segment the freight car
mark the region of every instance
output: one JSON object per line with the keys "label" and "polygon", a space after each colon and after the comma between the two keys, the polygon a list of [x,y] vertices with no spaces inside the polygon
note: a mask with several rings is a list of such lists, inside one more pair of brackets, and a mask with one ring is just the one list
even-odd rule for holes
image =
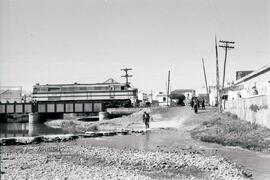
{"label": "freight car", "polygon": [[37,84],[33,86],[32,98],[36,103],[43,102],[90,102],[88,101],[97,102],[101,102],[105,108],[118,107],[129,107],[136,102],[137,96],[137,88],[132,88],[127,85],[123,83],[119,83],[113,80],[114,79],[109,79],[103,83],[87,84],[81,84],[77,83],[71,84],[49,84],[43,85]]}

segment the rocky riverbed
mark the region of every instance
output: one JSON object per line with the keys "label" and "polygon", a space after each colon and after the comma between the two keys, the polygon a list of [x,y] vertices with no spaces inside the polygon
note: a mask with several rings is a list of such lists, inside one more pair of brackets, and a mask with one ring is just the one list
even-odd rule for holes
{"label": "rocky riverbed", "polygon": [[[160,113],[160,110],[150,112],[153,119],[150,123],[150,130],[137,133],[131,133],[135,130],[139,130],[144,128],[141,118],[141,112],[134,114],[131,118],[127,117],[110,121],[99,122],[100,127],[106,129],[111,127],[114,130],[119,128],[126,129],[125,132],[132,132],[125,136],[121,133],[114,136],[106,136],[107,132],[102,137],[92,136],[93,132],[85,133],[92,138],[73,138],[73,141],[64,142],[57,136],[47,136],[38,144],[32,143],[25,145],[20,141],[21,145],[1,146],[1,179],[243,179],[252,177],[252,171],[247,170],[245,167],[226,158],[215,148],[211,148],[190,137],[190,130],[198,126],[208,115],[212,111],[207,111],[198,115],[193,113],[189,108],[170,108]],[[66,135],[61,138],[67,139]],[[54,142],[55,138],[58,142]]]}
{"label": "rocky riverbed", "polygon": [[128,148],[119,149],[110,147],[98,146],[93,146],[80,140],[57,143],[51,143],[35,145],[21,146],[8,146],[2,147],[1,171],[2,179],[244,179],[243,171],[233,163],[231,163],[221,157],[213,156],[205,156],[202,152],[190,150],[174,151],[165,151],[161,149],[154,151],[145,151]]}

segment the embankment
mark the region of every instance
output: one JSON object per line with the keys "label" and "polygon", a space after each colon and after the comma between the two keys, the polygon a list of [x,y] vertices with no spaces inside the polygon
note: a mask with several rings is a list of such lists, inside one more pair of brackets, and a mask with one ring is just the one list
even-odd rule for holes
{"label": "embankment", "polygon": [[204,119],[200,125],[200,126],[196,128],[191,131],[191,136],[202,141],[207,142],[216,143],[229,146],[239,146],[251,150],[267,152],[270,153],[270,130],[267,128],[257,124],[242,120],[239,120],[236,115],[230,113],[220,114],[216,112],[212,112],[214,113],[208,115],[204,117]]}
{"label": "embankment", "polygon": [[152,108],[146,108],[142,109],[139,111],[127,116],[125,116],[118,118],[100,121],[91,122],[79,121],[75,119],[72,119],[68,120],[62,119],[54,120],[46,122],[47,125],[53,127],[59,127],[67,130],[72,133],[81,133],[89,131],[114,131],[129,130],[133,130],[137,128],[138,126],[142,124],[142,115],[144,111],[146,111],[150,112],[150,116],[166,112],[169,109],[166,107],[154,107]]}

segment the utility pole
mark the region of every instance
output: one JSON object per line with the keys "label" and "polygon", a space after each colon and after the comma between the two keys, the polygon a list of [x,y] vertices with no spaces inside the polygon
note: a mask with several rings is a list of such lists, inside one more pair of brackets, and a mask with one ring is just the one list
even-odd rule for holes
{"label": "utility pole", "polygon": [[218,57],[218,53],[217,40],[215,35],[215,43],[216,59],[216,87],[217,99],[218,107],[218,111],[221,112],[221,107],[220,94],[220,90],[219,75],[219,70]]}
{"label": "utility pole", "polygon": [[236,43],[235,42],[229,41],[228,41],[220,40],[219,42],[222,44],[218,46],[221,47],[225,49],[225,56],[223,70],[223,78],[221,92],[223,96],[224,93],[224,85],[225,81],[226,69],[227,53],[227,51],[234,48],[235,47],[229,45]]}
{"label": "utility pole", "polygon": [[167,89],[167,105],[168,107],[168,103],[170,91],[169,92],[170,86],[170,69],[168,72],[168,82],[167,86],[168,84]]}
{"label": "utility pole", "polygon": [[204,74],[205,82],[206,89],[208,102],[209,102],[209,91],[208,87],[206,74],[204,62],[204,60],[202,57],[203,70]]}
{"label": "utility pole", "polygon": [[151,89],[151,104],[153,101],[153,91]]}
{"label": "utility pole", "polygon": [[132,70],[132,68],[125,68],[120,70],[125,72],[125,75],[124,75],[120,77],[125,77],[126,79],[126,84],[129,88],[130,84],[128,80],[129,77],[133,77],[133,76],[128,74],[128,71]]}

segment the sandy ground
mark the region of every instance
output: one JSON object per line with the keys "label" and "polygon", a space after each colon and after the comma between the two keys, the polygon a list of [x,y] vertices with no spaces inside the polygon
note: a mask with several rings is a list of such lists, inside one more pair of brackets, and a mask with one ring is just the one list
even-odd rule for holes
{"label": "sandy ground", "polygon": [[[59,143],[46,143],[16,146],[9,146],[1,147],[1,179],[244,179],[242,169],[236,164],[230,162],[224,158],[210,152],[206,153],[204,149],[195,149],[191,147],[184,148],[177,145],[169,148],[156,144],[155,148],[139,148],[140,138],[144,139],[143,143],[151,144],[151,142],[160,140],[167,135],[171,141],[174,135],[170,136],[169,132],[181,132],[178,138],[187,138],[190,142],[187,131],[197,126],[200,121],[201,117],[206,116],[206,112],[196,116],[189,108],[172,108],[165,111],[153,111],[150,115],[154,118],[150,123],[150,130],[143,135],[132,135],[117,137],[109,139],[102,138],[98,139],[79,139],[74,141]],[[145,128],[141,121],[141,114],[139,113],[132,116],[131,120],[126,117],[129,122],[125,122],[125,128],[138,129]],[[119,127],[119,119],[112,121]],[[159,136],[153,136],[156,132]],[[109,122],[106,122],[106,128]],[[162,140],[162,143],[167,143]]]}
{"label": "sandy ground", "polygon": [[93,131],[97,130],[102,131],[110,130],[111,131],[116,130],[114,131],[125,130],[129,130],[140,129],[144,128],[142,125],[142,116],[144,111],[150,112],[152,117],[155,121],[160,121],[161,114],[168,112],[168,108],[166,107],[156,107],[152,108],[146,108],[139,111],[128,116],[112,119],[100,121],[87,122],[83,121],[78,121],[75,119],[70,119],[66,120],[64,119],[54,120],[46,122],[47,125],[53,127],[60,127],[69,131],[70,132],[78,133],[79,132],[81,133],[89,131]]}

